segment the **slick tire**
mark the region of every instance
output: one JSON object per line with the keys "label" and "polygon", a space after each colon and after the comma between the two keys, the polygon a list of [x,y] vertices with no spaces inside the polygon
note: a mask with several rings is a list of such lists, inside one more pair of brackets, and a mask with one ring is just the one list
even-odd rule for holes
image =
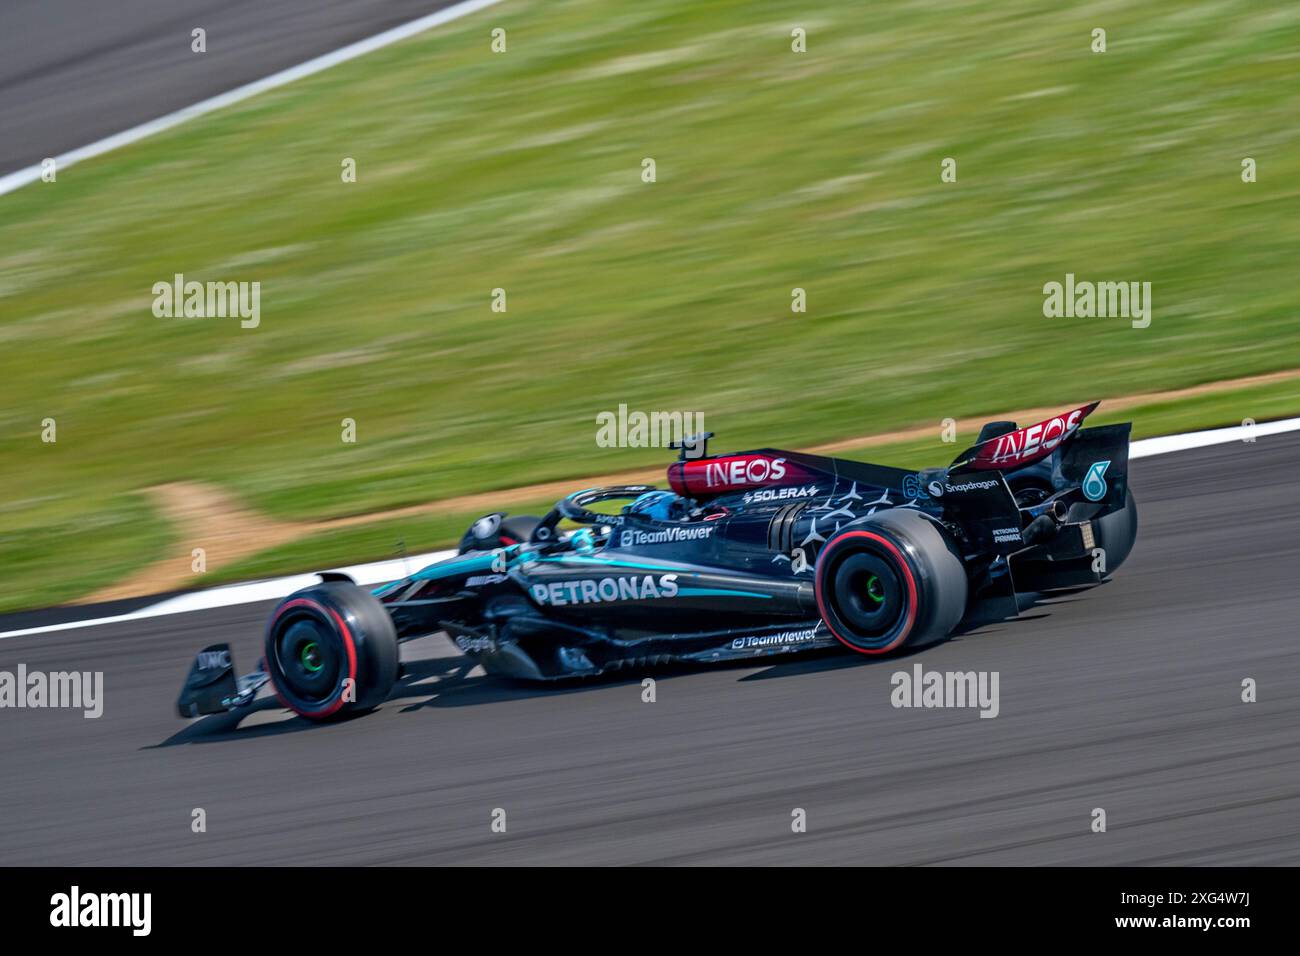
{"label": "slick tire", "polygon": [[[1127,488],[1123,507],[1092,520],[1096,547],[1103,550],[1105,562],[1105,577],[1113,574],[1126,560],[1135,544],[1138,528],[1138,519],[1136,502],[1132,490]],[[1066,520],[1081,520],[1073,517]]]}
{"label": "slick tire", "polygon": [[394,623],[382,604],[366,591],[349,582],[330,581],[295,592],[278,605],[268,622],[264,643],[265,662],[275,693],[286,707],[303,717],[320,722],[373,709],[388,696],[398,676],[398,644]]}
{"label": "slick tire", "polygon": [[829,539],[820,551],[815,570],[815,594],[821,617],[834,636],[850,650],[876,656],[906,647],[917,648],[943,640],[961,620],[967,604],[967,577],[961,562],[935,522],[917,511],[901,509],[881,512],[846,527]]}

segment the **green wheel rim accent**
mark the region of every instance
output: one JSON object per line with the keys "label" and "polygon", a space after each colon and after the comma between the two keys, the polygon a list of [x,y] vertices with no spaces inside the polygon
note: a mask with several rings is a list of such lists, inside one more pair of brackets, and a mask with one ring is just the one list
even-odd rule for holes
{"label": "green wheel rim accent", "polygon": [[325,666],[314,656],[318,646],[314,641],[303,646],[300,655],[301,664],[311,673],[317,673]]}
{"label": "green wheel rim accent", "polygon": [[875,604],[882,604],[885,599],[884,587],[877,575],[871,575],[866,586],[867,595]]}

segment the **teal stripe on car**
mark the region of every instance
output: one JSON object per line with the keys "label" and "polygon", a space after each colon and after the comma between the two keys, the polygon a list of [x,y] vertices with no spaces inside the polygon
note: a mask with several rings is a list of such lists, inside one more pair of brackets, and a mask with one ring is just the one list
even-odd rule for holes
{"label": "teal stripe on car", "polygon": [[767,594],[738,590],[702,588],[680,588],[678,592],[679,596],[738,596],[769,599],[773,596]]}
{"label": "teal stripe on car", "polygon": [[417,572],[411,576],[411,580],[435,580],[470,571],[491,569],[494,558],[492,554],[454,561],[450,564],[432,565]]}
{"label": "teal stripe on car", "polygon": [[590,557],[575,555],[541,557],[538,562],[551,563],[575,563],[646,570],[672,572],[680,572],[681,568],[677,565],[668,565],[630,562],[596,557]]}

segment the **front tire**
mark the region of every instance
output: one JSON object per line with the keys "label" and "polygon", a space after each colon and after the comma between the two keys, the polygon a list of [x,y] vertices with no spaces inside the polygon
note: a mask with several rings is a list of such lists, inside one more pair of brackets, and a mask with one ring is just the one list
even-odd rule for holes
{"label": "front tire", "polygon": [[308,719],[322,721],[372,709],[387,697],[398,676],[398,647],[395,626],[382,604],[366,591],[349,582],[330,581],[295,592],[280,603],[268,623],[264,641],[266,667],[277,695],[287,708]]}
{"label": "front tire", "polygon": [[967,598],[967,577],[963,566],[934,522],[919,512],[901,509],[877,513],[840,531],[826,542],[819,555],[815,571],[815,593],[821,617],[834,636],[849,649],[865,654],[879,655],[905,647],[916,648],[943,640],[963,618]]}

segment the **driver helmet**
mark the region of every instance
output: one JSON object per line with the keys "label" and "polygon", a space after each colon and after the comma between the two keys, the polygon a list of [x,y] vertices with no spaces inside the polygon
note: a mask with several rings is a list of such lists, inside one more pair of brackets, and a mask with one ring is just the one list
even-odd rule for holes
{"label": "driver helmet", "polygon": [[657,490],[642,494],[624,509],[624,513],[638,515],[657,521],[674,521],[687,517],[690,507],[688,500],[670,491],[664,490]]}
{"label": "driver helmet", "polygon": [[589,554],[594,550],[596,542],[594,534],[590,528],[581,528],[573,532],[569,537],[569,542],[574,549],[581,554]]}

